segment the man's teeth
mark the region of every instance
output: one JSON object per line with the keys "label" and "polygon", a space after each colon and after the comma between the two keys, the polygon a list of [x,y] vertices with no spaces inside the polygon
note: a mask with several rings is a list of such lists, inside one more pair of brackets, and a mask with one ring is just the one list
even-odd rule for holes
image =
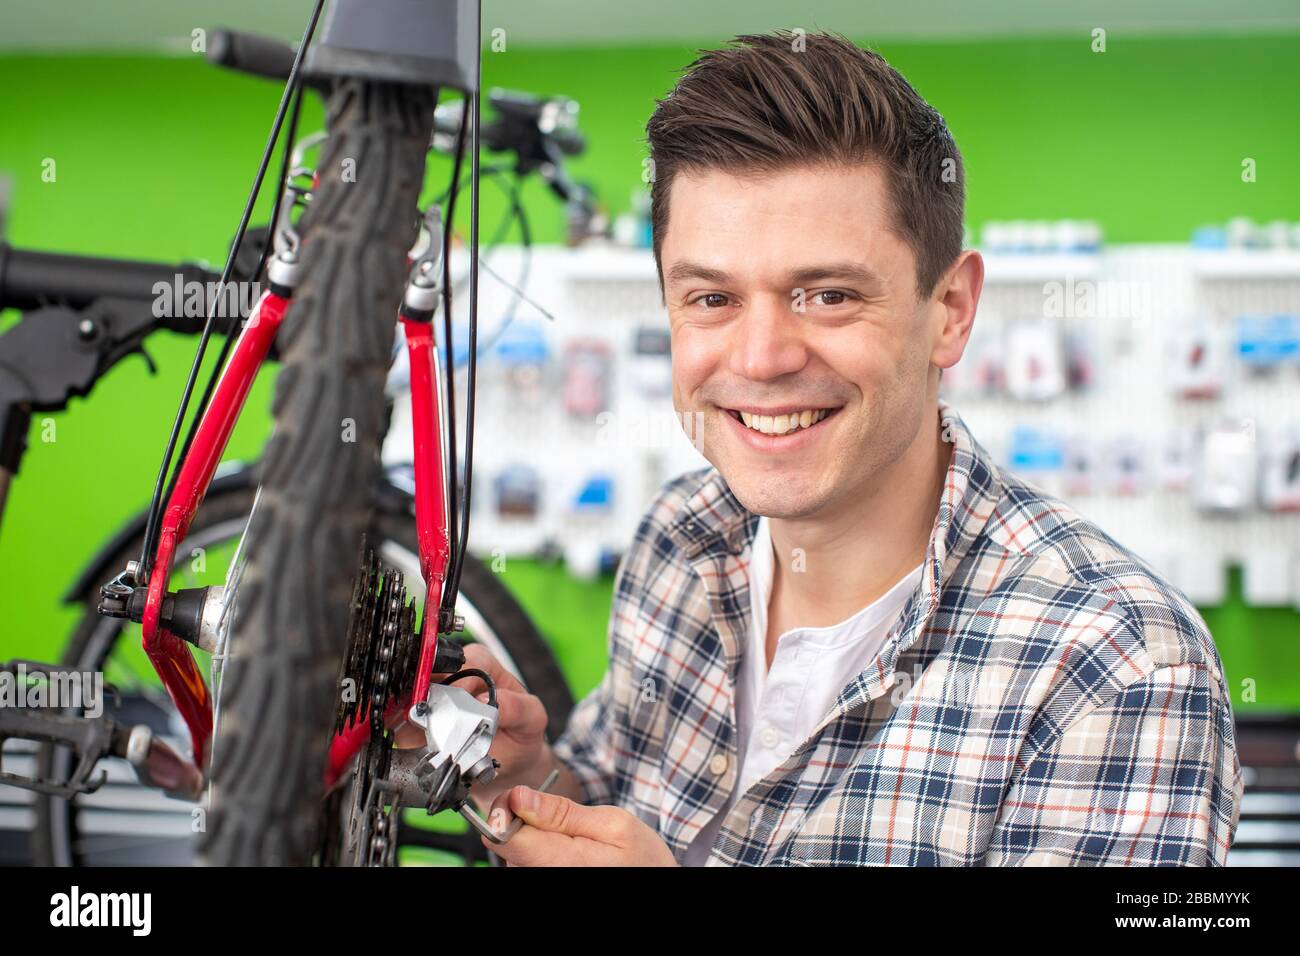
{"label": "man's teeth", "polygon": [[802,428],[806,428],[822,420],[829,413],[829,409],[816,409],[781,415],[756,415],[743,411],[739,412],[742,421],[749,428],[771,435],[782,435]]}

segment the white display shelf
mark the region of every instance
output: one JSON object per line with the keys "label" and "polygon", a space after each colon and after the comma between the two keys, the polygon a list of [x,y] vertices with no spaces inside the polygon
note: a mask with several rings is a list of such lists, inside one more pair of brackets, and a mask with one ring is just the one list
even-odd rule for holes
{"label": "white display shelf", "polygon": [[600,281],[643,282],[657,286],[658,278],[652,251],[645,248],[628,248],[610,245],[595,245],[576,249],[565,250],[556,257],[555,264],[570,281]]}
{"label": "white display shelf", "polygon": [[[1294,309],[1300,298],[1285,266],[1300,280],[1300,259],[1264,255],[1245,259],[1253,273],[1242,272],[1240,256],[1216,256],[1210,267],[1222,281],[1202,282],[1206,255],[1183,244],[1109,245],[1099,255],[992,255],[975,330],[993,333],[1024,318],[1045,316],[1046,282],[1095,282],[1090,314],[1070,312],[1060,320],[1070,333],[1087,333],[1095,365],[1095,387],[1039,404],[969,393],[949,398],[987,449],[1000,459],[1018,425],[1087,440],[1099,452],[1124,439],[1150,450],[1146,479],[1136,496],[1112,493],[1099,472],[1092,494],[1066,496],[1077,509],[1162,570],[1194,599],[1211,606],[1224,598],[1228,565],[1241,565],[1250,600],[1272,606],[1300,605],[1300,513],[1272,513],[1257,507],[1229,520],[1205,515],[1187,493],[1166,490],[1155,471],[1168,435],[1223,423],[1251,421],[1266,440],[1288,428],[1300,428],[1300,375],[1292,366],[1261,377],[1231,362],[1220,398],[1201,401],[1180,400],[1172,386],[1166,356],[1171,334],[1181,324],[1203,314],[1226,329],[1239,314],[1273,314]],[[514,307],[516,321],[535,325],[551,353],[537,394],[515,393],[490,354],[480,368],[475,455],[476,492],[470,547],[481,556],[524,556],[549,543],[558,544],[577,565],[590,567],[600,549],[617,554],[627,546],[648,502],[671,475],[706,464],[673,418],[666,381],[655,395],[642,394],[651,360],[632,354],[638,329],[668,327],[651,252],[644,248],[538,246],[532,251],[528,297],[555,317],[548,322],[526,304]],[[604,342],[613,361],[608,415],[597,421],[574,421],[563,411],[564,355],[575,340]],[[537,470],[542,488],[538,515],[530,521],[498,515],[494,505],[494,478],[520,464]],[[513,292],[499,281],[483,276],[480,340],[488,340],[512,305]],[[614,480],[613,504],[603,516],[575,513],[574,498],[596,472]],[[399,400],[384,457],[389,462],[410,461],[410,435],[404,402]],[[493,268],[514,282],[522,270],[521,249],[502,246],[492,258]],[[463,290],[455,299],[458,319],[468,310]],[[466,261],[458,249],[452,270],[458,276]],[[1125,302],[1143,307],[1131,317],[1120,306]],[[1110,292],[1143,294],[1132,301]],[[1272,282],[1250,276],[1284,275]],[[1066,290],[1065,303],[1081,306]]]}
{"label": "white display shelf", "polygon": [[[535,274],[539,275],[543,269],[548,277],[564,281],[615,282],[645,283],[658,287],[658,278],[652,251],[648,248],[628,247],[592,242],[576,249],[558,245],[538,245],[533,248],[531,257]],[[513,280],[522,251],[518,246],[501,246],[491,252],[492,267]],[[468,250],[456,247],[452,253],[452,272],[458,273],[468,267]],[[481,284],[488,280],[480,278]]]}
{"label": "white display shelf", "polygon": [[1193,269],[1198,278],[1227,280],[1246,279],[1300,279],[1300,250],[1259,250],[1239,249],[1196,251],[1192,254]]}
{"label": "white display shelf", "polygon": [[1031,283],[1052,281],[1067,278],[1092,278],[1100,272],[1100,253],[1059,253],[1019,254],[990,252],[983,254],[986,267],[985,282],[990,283]]}

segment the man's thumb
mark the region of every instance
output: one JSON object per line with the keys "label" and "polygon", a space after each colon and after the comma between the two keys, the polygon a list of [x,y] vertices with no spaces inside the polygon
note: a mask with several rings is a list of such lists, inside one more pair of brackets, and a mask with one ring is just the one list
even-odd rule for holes
{"label": "man's thumb", "polygon": [[594,808],[584,806],[560,795],[541,792],[523,785],[512,788],[509,798],[509,805],[512,812],[527,824],[541,830],[573,836],[581,835],[589,836],[590,822],[587,818]]}

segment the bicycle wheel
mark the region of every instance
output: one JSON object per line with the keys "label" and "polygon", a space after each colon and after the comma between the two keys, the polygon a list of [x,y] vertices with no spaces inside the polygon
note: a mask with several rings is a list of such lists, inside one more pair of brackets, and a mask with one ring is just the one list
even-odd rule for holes
{"label": "bicycle wheel", "polygon": [[246,561],[230,635],[214,737],[209,811],[198,841],[200,862],[222,865],[306,865],[317,848],[325,760],[336,710],[352,589],[371,512],[385,409],[384,385],[395,334],[395,317],[405,282],[405,257],[417,234],[417,200],[424,176],[434,101],[432,88],[342,79],[328,100],[326,140],[318,167],[319,181],[302,222],[301,276],[278,339],[282,361],[273,404],[275,427],[262,461],[262,496],[246,537]]}
{"label": "bicycle wheel", "polygon": [[[48,866],[187,865],[193,862],[192,815],[195,804],[173,799],[140,784],[126,761],[111,757],[102,763],[109,781],[96,793],[68,799],[36,795],[35,863]],[[467,555],[457,605],[470,639],[484,645],[545,704],[553,738],[563,728],[573,704],[572,696],[549,647],[518,603],[489,569]],[[79,672],[99,672],[122,693],[115,714],[132,723],[145,723],[183,753],[188,747],[188,732],[141,649],[139,625],[97,614],[99,580],[77,597],[84,610],[60,663]],[[194,587],[221,582],[256,495],[248,473],[214,484],[178,553],[173,575],[177,587]],[[475,863],[488,859],[481,842],[457,814],[445,813],[432,818],[417,809],[403,812],[399,829],[399,863]],[[377,515],[371,532],[386,562],[404,572],[417,602],[423,599],[417,544],[409,497],[394,489]],[[41,777],[65,777],[73,760],[70,750],[46,745],[36,759]],[[116,551],[102,560],[104,569],[117,569],[140,553],[140,535],[119,541]]]}

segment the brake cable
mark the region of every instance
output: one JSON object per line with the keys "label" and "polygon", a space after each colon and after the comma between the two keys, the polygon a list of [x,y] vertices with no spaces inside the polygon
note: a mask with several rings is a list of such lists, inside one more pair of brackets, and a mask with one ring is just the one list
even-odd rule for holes
{"label": "brake cable", "polygon": [[[449,558],[454,571],[454,549],[457,545],[458,510],[459,506],[455,404],[455,373],[452,310],[452,291],[450,257],[455,205],[459,189],[452,189],[447,197],[446,218],[443,231],[443,307],[445,370],[444,386],[446,407],[448,508],[448,536]],[[456,140],[451,181],[453,185],[459,182],[470,108],[470,98],[466,93]],[[437,627],[439,631],[450,629],[452,619],[446,612],[446,588],[444,584],[444,593],[439,601]],[[477,250],[471,249],[471,256],[476,258]]]}
{"label": "brake cable", "polygon": [[[290,70],[255,178],[204,325],[196,353],[170,434],[150,503],[139,567],[138,584],[148,579],[152,569],[152,558],[159,530],[165,487],[171,492],[179,472],[170,473],[177,443],[213,330],[216,312],[230,278],[272,156],[292,100],[296,97],[294,123],[301,103],[300,67],[317,25],[325,0],[315,0],[312,13]],[[200,404],[195,411],[182,453],[181,461],[189,448],[220,373],[223,362],[235,337],[232,330],[221,353],[222,359],[213,371]],[[276,198],[277,208],[285,185],[281,182]],[[287,157],[281,175],[288,171]],[[286,158],[293,143],[286,144]]]}
{"label": "brake cable", "polygon": [[[257,286],[264,275],[270,249],[270,242],[276,239],[275,230],[279,227],[281,207],[286,190],[286,184],[292,164],[290,150],[297,129],[304,90],[300,85],[296,90],[277,189],[270,216],[272,232],[268,236],[268,247],[260,257],[250,281],[253,287]],[[188,456],[203,416],[209,406],[222,370],[225,366],[237,338],[233,327],[225,338],[201,398],[196,406],[185,441],[182,446],[179,461],[184,461]],[[170,501],[179,477],[179,467],[172,472],[163,501]],[[238,255],[238,245],[233,254]],[[216,302],[221,302],[219,292]],[[242,235],[238,241],[242,243]]]}
{"label": "brake cable", "polygon": [[[468,538],[468,530],[471,504],[475,401],[477,334],[480,168],[480,132],[482,56],[480,51],[476,59],[475,89],[472,95],[473,106],[471,148],[471,219],[468,360],[467,370],[465,484],[463,495],[464,519],[461,523],[459,544],[453,554],[454,564],[444,589],[440,620],[454,621],[455,606]],[[481,2],[477,7],[477,28],[481,37]],[[449,370],[449,383],[455,379]],[[449,333],[447,347],[452,347]],[[450,323],[450,308],[447,318]]]}

